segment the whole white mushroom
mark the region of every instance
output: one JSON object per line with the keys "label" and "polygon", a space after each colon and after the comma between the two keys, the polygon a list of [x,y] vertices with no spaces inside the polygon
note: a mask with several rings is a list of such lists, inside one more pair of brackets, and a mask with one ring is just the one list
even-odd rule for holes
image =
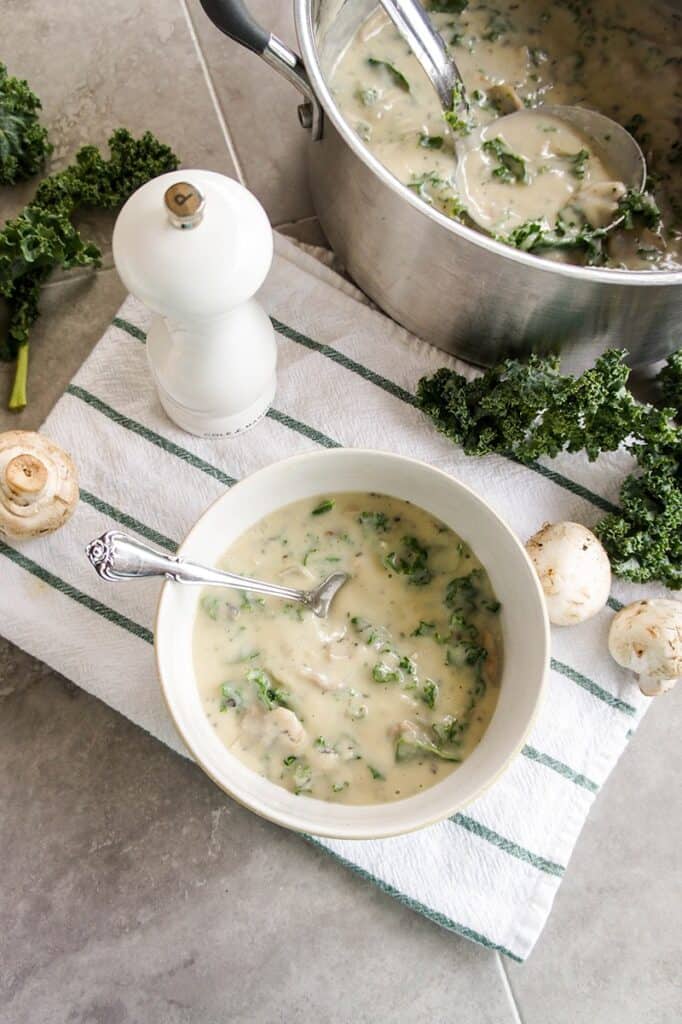
{"label": "whole white mushroom", "polygon": [[611,586],[611,571],[607,554],[596,536],[582,524],[567,521],[552,524],[547,523],[527,542],[526,549],[539,578],[545,597],[549,620],[556,625],[573,625],[591,618],[605,606]]}
{"label": "whole white mushroom", "polygon": [[0,537],[25,539],[52,532],[65,523],[75,509],[79,496],[77,471],[69,455],[53,442],[36,432],[14,430],[0,434]]}
{"label": "whole white mushroom", "polygon": [[638,674],[640,690],[648,696],[654,696],[671,689],[682,674],[682,602],[670,599],[650,599],[636,602],[622,609],[615,615],[610,628],[608,642],[611,655],[619,665]]}

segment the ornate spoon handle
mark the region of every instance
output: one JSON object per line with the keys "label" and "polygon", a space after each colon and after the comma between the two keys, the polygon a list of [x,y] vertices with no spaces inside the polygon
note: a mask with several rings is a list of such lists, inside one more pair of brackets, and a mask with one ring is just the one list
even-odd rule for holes
{"label": "ornate spoon handle", "polygon": [[109,581],[117,581],[151,577],[164,577],[178,583],[223,586],[238,590],[268,595],[307,605],[320,617],[326,616],[331,599],[348,578],[345,573],[334,573],[313,590],[300,590],[217,570],[182,558],[164,553],[119,531],[109,531],[90,542],[86,550],[88,559],[102,579]]}
{"label": "ornate spoon handle", "polygon": [[299,601],[306,600],[306,592],[224,572],[164,553],[119,531],[108,531],[91,542],[87,548],[87,556],[100,577],[108,581],[116,581],[159,576],[165,577],[179,583],[220,585],[240,590],[262,593]]}

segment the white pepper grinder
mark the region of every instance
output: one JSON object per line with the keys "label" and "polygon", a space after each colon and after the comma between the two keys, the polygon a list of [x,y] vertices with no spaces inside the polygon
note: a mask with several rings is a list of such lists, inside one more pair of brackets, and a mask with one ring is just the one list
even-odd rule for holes
{"label": "white pepper grinder", "polygon": [[265,279],[272,261],[274,237],[266,214],[258,200],[238,182],[215,172],[195,170],[164,174],[146,183],[130,197],[118,215],[113,234],[113,256],[120,276],[128,290],[155,313],[147,338],[148,360],[162,406],[171,420],[190,433],[205,437],[231,435],[248,429],[266,413],[276,389],[276,346],[273,329],[267,314],[253,297]]}

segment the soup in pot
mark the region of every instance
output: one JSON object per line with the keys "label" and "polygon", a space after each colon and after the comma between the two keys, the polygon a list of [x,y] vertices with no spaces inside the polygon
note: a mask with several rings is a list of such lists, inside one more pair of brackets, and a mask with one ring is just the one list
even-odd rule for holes
{"label": "soup in pot", "polygon": [[[458,63],[473,107],[468,122],[458,115],[445,116],[430,82],[383,10],[376,11],[361,25],[332,70],[330,84],[341,111],[374,155],[404,184],[447,216],[486,230],[507,244],[554,259],[633,270],[682,269],[682,18],[660,3],[633,4],[620,0],[601,0],[593,5],[570,0],[495,0],[494,4],[462,0],[436,0],[430,4],[430,16]],[[494,130],[499,116],[544,104],[579,105],[593,108],[625,126],[641,144],[650,175],[646,194],[626,191],[604,159],[597,140],[582,137],[565,123],[537,117],[515,119],[506,130]],[[466,149],[467,135],[487,124],[482,147]],[[607,235],[604,229],[620,215],[623,223]],[[462,157],[458,169],[455,146]]]}
{"label": "soup in pot", "polygon": [[466,543],[444,524],[408,502],[377,494],[343,493],[298,502],[264,517],[233,544],[221,561],[221,568],[307,590],[337,569],[351,576],[335,597],[327,619],[317,618],[303,605],[208,587],[202,594],[194,628],[193,649],[196,678],[206,715],[223,743],[246,765],[295,794],[351,804],[374,804],[413,796],[445,778],[474,751],[489,723],[498,700],[503,652],[500,608],[483,565]]}

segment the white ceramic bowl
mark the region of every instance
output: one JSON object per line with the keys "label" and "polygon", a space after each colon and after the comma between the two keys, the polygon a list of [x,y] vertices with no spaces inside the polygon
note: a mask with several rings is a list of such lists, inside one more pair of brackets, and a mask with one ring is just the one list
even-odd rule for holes
{"label": "white ceramic bowl", "polygon": [[159,600],[155,636],[158,667],[164,696],[180,736],[206,773],[232,797],[262,816],[287,827],[307,833],[350,839],[378,838],[408,832],[446,818],[471,801],[493,782],[523,745],[538,709],[549,662],[549,628],[540,585],[522,546],[512,532],[482,499],[449,475],[418,461],[376,451],[343,449],[311,453],[275,463],[240,482],[216,501],[201,517],[180,548],[180,554],[213,566],[236,538],[267,514],[294,501],[330,492],[373,491],[411,501],[443,521],[469,543],[486,568],[502,606],[501,619],[504,641],[504,666],[499,699],[494,716],[479,745],[459,768],[425,792],[399,801],[371,806],[347,806],[294,795],[250,770],[223,745],[205,716],[195,682],[192,654],[193,625],[200,595],[199,588],[165,583]]}

